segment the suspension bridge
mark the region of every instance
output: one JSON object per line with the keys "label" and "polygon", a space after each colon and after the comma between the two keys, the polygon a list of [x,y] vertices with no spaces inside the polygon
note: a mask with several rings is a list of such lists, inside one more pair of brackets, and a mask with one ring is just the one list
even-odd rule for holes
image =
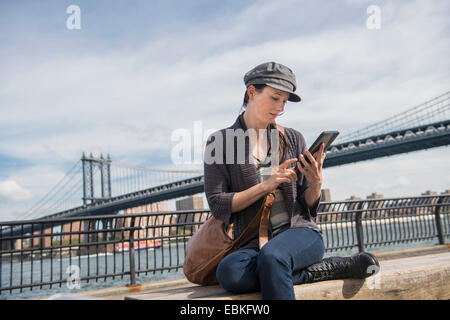
{"label": "suspension bridge", "polygon": [[[182,171],[154,169],[127,165],[113,162],[108,154],[107,158],[83,154],[81,158],[54,188],[32,208],[17,219],[46,219],[66,217],[114,214],[120,210],[204,192],[203,170],[186,170]],[[340,137],[335,144],[326,149],[327,155],[324,164],[324,168],[436,147],[448,145],[450,141],[450,91],[389,118]]]}

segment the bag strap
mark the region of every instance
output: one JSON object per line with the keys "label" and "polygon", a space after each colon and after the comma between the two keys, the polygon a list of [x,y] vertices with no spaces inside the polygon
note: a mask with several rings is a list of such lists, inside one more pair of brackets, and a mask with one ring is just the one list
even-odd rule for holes
{"label": "bag strap", "polygon": [[262,247],[261,243],[265,244],[268,240],[268,223],[270,214],[270,210],[274,201],[276,189],[275,189],[266,195],[264,201],[257,214],[253,218],[249,224],[238,238],[234,241],[234,246],[236,246],[251,235],[255,231],[259,228],[259,236],[260,248]]}
{"label": "bag strap", "polygon": [[272,205],[274,200],[274,196],[275,190],[273,192],[273,197],[271,192],[270,196],[271,195],[272,196],[268,203],[267,199],[265,205],[265,207],[261,214],[259,228],[259,247],[260,251],[261,249],[268,241],[268,228],[271,210]]}

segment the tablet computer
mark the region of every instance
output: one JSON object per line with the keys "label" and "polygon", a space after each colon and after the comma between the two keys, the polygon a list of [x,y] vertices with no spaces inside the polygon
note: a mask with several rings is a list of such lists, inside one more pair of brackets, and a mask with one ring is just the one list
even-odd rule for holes
{"label": "tablet computer", "polygon": [[[325,145],[324,151],[329,147],[339,134],[339,132],[337,131],[323,131],[310,147],[308,150],[315,158],[315,154],[319,151],[321,143],[324,143]],[[305,154],[304,156],[305,160],[309,163],[310,163],[309,159]],[[300,161],[299,161],[302,166],[303,167],[304,167],[301,163]]]}

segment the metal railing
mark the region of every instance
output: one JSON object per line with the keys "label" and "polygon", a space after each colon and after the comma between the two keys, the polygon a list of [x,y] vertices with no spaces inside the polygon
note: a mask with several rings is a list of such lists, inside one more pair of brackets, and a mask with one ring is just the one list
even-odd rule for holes
{"label": "metal railing", "polygon": [[[112,215],[4,222],[0,222],[0,294],[5,293],[21,292],[25,289],[60,287],[75,278],[86,283],[100,280],[129,278],[128,284],[132,285],[136,284],[136,276],[142,274],[176,271],[182,269],[187,241],[199,227],[210,215],[210,210],[189,210],[168,212],[146,213],[127,215]],[[322,230],[327,252],[356,250],[361,251],[378,246],[386,246],[408,242],[420,242],[434,240],[440,244],[444,244],[450,235],[449,218],[450,194],[437,196],[425,196],[402,198],[324,202],[320,204],[316,221]]]}

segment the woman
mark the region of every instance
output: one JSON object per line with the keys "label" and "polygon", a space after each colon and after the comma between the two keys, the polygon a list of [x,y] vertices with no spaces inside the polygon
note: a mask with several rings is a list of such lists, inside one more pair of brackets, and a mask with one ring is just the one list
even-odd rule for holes
{"label": "woman", "polygon": [[[282,127],[274,121],[284,110],[286,101],[298,102],[302,99],[296,94],[296,78],[290,68],[275,62],[269,62],[258,65],[247,73],[244,77],[246,88],[243,106],[246,110],[240,114],[232,126],[213,133],[208,139],[206,146],[204,169],[205,192],[212,215],[224,222],[226,228],[232,225],[232,237],[238,238],[262,205],[265,195],[276,189],[274,202],[271,209],[268,235],[269,241],[260,243],[258,230],[241,244],[238,249],[224,258],[218,265],[216,276],[221,286],[231,293],[242,293],[260,291],[263,299],[295,299],[293,285],[331,279],[354,278],[364,278],[370,275],[367,270],[379,265],[375,257],[367,252],[348,257],[334,257],[323,259],[325,248],[320,229],[315,222],[322,184],[322,167],[325,156],[323,144],[314,158],[308,151],[303,135],[295,129]],[[212,146],[215,146],[214,161],[208,157]],[[244,148],[239,148],[239,140],[244,135]]]}

